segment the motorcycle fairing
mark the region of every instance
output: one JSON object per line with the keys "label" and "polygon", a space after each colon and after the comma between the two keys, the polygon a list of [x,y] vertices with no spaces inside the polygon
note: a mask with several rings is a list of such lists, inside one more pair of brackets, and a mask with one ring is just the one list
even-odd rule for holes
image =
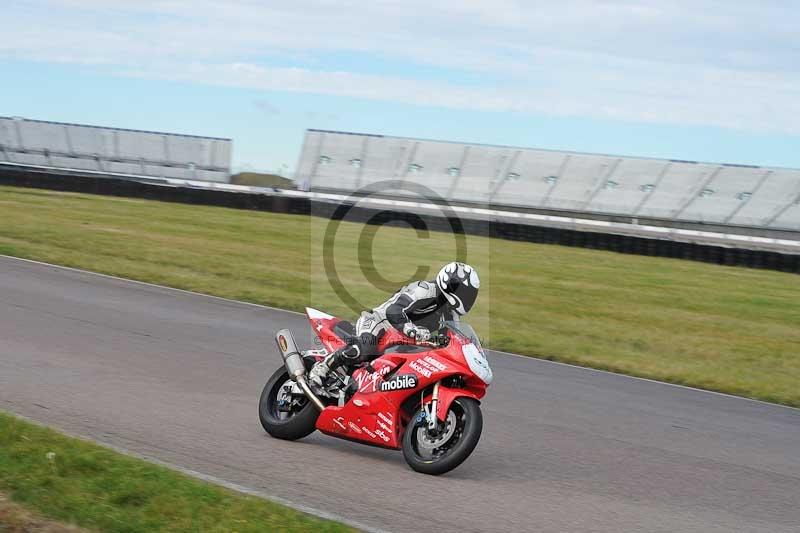
{"label": "motorcycle fairing", "polygon": [[[359,386],[358,390],[344,406],[330,406],[321,412],[316,425],[321,432],[388,448],[399,449],[401,445],[401,430],[407,421],[401,407],[407,398],[450,376],[463,374],[469,370],[441,354],[441,349],[414,354],[391,353],[383,355],[370,364],[376,371],[370,372],[364,367],[353,372],[353,378]],[[483,397],[482,393],[440,386],[440,401],[436,416],[443,420],[452,401],[458,396]],[[415,387],[395,390],[382,390],[382,384],[398,376],[413,376]],[[430,394],[425,400],[430,402]],[[407,377],[404,382],[410,382]]]}
{"label": "motorcycle fairing", "polygon": [[[479,377],[467,379],[463,387],[451,388],[440,384],[439,391],[439,399],[437,405],[437,418],[441,421],[445,420],[452,402],[459,397],[468,397],[479,401],[485,395],[487,384]],[[457,370],[449,375],[469,375],[468,369],[473,369],[464,352],[465,347],[474,346],[471,342],[449,332],[450,343],[454,346],[460,346],[458,351],[449,351],[446,357],[441,358],[446,360],[448,365],[456,365]],[[425,404],[432,400],[432,394],[428,394],[424,399]]]}
{"label": "motorcycle fairing", "polygon": [[[450,388],[442,385],[439,389],[439,399],[437,405],[437,410],[436,414],[439,421],[445,421],[448,412],[453,401],[459,397],[465,397],[472,398],[479,402],[484,395],[485,391],[479,393],[468,390]],[[429,402],[432,397],[431,395],[425,397],[425,402]]]}
{"label": "motorcycle fairing", "polygon": [[306,306],[305,310],[309,321],[317,337],[328,352],[333,352],[345,345],[345,341],[335,332],[334,328],[341,320],[338,318],[318,310]]}
{"label": "motorcycle fairing", "polygon": [[[442,380],[455,375],[469,376],[473,374],[463,354],[463,347],[470,342],[449,331],[451,347],[459,345],[460,350],[453,350],[446,347],[415,353],[388,352],[371,362],[372,372],[366,367],[357,369],[352,376],[358,386],[358,390],[344,406],[328,406],[320,413],[315,426],[324,433],[377,446],[395,449],[401,448],[401,430],[408,421],[401,409],[402,404],[410,397]],[[344,345],[344,340],[336,333],[335,328],[340,319],[311,308],[306,308],[306,313],[315,332],[326,349],[333,351]],[[486,384],[477,377],[467,381],[464,388],[450,388],[440,384],[436,418],[444,420],[452,402],[461,395],[479,400],[485,394]],[[384,352],[388,347],[400,344],[410,344],[414,342],[397,330],[390,329],[379,339],[378,350]],[[382,384],[397,377],[405,377],[401,388],[382,390]],[[415,385],[409,388],[410,376],[414,378]],[[423,401],[429,402],[432,394],[427,394]]]}

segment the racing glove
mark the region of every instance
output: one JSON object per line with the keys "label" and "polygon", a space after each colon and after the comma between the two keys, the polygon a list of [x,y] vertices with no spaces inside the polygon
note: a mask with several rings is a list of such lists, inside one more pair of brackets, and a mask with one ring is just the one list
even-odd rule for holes
{"label": "racing glove", "polygon": [[403,329],[403,333],[408,336],[413,338],[417,341],[426,341],[430,339],[431,335],[430,331],[426,328],[419,326],[413,325],[415,324],[409,322],[404,325]]}

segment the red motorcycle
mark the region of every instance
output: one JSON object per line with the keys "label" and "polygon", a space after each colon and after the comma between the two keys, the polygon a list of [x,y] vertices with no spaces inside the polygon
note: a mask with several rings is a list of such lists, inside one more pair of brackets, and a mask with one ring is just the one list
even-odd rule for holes
{"label": "red motorcycle", "polygon": [[331,371],[322,387],[312,389],[306,378],[307,371],[328,354],[345,345],[345,340],[355,334],[352,324],[311,308],[306,308],[306,314],[324,349],[300,351],[289,329],[280,330],[275,336],[285,364],[266,383],[259,402],[259,414],[262,426],[273,437],[290,440],[303,438],[317,429],[328,435],[391,449],[402,449],[405,460],[416,471],[437,476],[457,467],[471,454],[478,442],[482,429],[482,416],[479,403],[492,379],[492,373],[476,333],[465,322],[445,322],[432,342],[417,342],[392,328],[380,338],[378,350],[380,357],[357,368],[350,376],[343,367]]}

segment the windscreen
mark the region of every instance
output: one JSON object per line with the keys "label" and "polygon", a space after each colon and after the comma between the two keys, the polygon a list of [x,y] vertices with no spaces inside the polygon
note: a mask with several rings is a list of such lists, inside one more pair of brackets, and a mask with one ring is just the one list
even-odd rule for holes
{"label": "windscreen", "polygon": [[464,322],[446,321],[444,325],[446,328],[450,329],[460,336],[468,339],[480,349],[482,349],[482,347],[478,336],[474,329],[468,324]]}

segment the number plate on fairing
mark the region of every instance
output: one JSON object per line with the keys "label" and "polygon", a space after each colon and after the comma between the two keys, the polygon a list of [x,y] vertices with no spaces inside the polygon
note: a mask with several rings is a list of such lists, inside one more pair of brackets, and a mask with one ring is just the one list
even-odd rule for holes
{"label": "number plate on fairing", "polygon": [[471,370],[487,385],[491,383],[493,379],[492,371],[486,358],[482,350],[472,343],[462,346],[462,352]]}

